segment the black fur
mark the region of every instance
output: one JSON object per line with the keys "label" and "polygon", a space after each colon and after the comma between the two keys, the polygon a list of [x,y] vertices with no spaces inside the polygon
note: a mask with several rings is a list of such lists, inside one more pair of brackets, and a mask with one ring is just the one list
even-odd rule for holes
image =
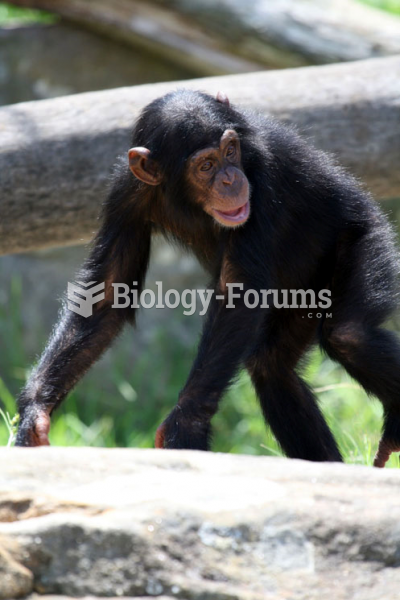
{"label": "black fur", "polygon": [[[39,364],[18,401],[22,422],[16,443],[30,446],[34,419],[33,405],[51,412],[120,331],[124,321],[133,321],[133,309],[111,310],[111,282],[144,283],[152,231],[158,231],[191,249],[211,275],[213,289],[221,289],[221,279],[243,283],[245,289],[331,289],[333,305],[328,311],[295,309],[248,309],[240,300],[233,311],[214,299],[208,312],[197,356],[187,382],[180,395],[179,404],[164,423],[165,447],[208,449],[210,440],[210,420],[217,410],[221,396],[243,363],[249,370],[266,419],[287,456],[319,461],[341,461],[340,453],[309,389],[295,371],[300,359],[313,343],[318,341],[330,357],[340,362],[369,392],[377,395],[385,407],[384,436],[400,446],[400,345],[396,337],[379,327],[396,306],[398,263],[390,226],[376,205],[351,176],[333,164],[329,156],[311,147],[293,131],[270,118],[255,115],[217,101],[204,93],[181,90],[157,99],[146,107],[138,120],[131,145],[147,147],[164,175],[164,183],[153,187],[136,180],[125,163],[118,165],[112,189],[103,211],[103,223],[90,256],[77,280],[107,282],[106,300],[95,306],[95,314],[87,320],[66,310]],[[241,228],[222,229],[192,196],[185,172],[186,159],[196,150],[217,144],[225,129],[234,129],[240,137],[243,168],[251,186],[251,217]]]}

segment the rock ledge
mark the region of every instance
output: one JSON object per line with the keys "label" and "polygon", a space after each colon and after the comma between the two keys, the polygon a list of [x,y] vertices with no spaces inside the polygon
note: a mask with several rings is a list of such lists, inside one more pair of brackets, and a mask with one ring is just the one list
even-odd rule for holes
{"label": "rock ledge", "polygon": [[322,598],[369,600],[398,600],[400,580],[400,483],[398,471],[332,464],[315,464],[285,459],[174,451],[73,448],[0,449],[0,599],[7,599],[28,596],[36,600],[46,593],[46,600],[64,600],[68,597],[148,598],[198,600],[316,600]]}

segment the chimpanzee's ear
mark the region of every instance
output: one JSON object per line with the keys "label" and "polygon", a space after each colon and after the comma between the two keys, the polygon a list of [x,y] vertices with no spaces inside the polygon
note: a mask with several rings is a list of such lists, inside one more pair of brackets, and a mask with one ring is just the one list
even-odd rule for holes
{"label": "chimpanzee's ear", "polygon": [[150,150],[143,147],[137,147],[129,150],[128,153],[130,169],[135,177],[147,184],[155,186],[160,184],[162,180],[162,176],[155,161],[150,158]]}
{"label": "chimpanzee's ear", "polygon": [[228,106],[230,106],[230,103],[228,98],[226,94],[220,91],[217,92],[216,99],[217,101]]}

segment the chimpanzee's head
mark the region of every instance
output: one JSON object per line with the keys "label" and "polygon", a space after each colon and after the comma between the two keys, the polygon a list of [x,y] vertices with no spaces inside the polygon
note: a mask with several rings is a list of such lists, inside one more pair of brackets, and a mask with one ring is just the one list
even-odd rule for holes
{"label": "chimpanzee's head", "polygon": [[214,98],[204,93],[181,90],[169,94],[154,101],[145,108],[137,123],[134,134],[134,144],[139,144],[129,150],[129,166],[135,177],[150,186],[168,185],[171,181],[184,187],[188,196],[219,224],[225,227],[236,227],[245,223],[250,215],[250,185],[242,167],[241,148],[239,134],[235,128],[236,111],[232,109],[226,96],[220,93]]}

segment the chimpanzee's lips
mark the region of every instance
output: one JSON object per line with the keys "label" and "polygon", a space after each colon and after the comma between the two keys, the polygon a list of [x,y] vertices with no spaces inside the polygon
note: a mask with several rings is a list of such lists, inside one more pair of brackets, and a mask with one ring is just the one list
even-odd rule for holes
{"label": "chimpanzee's lips", "polygon": [[250,210],[250,206],[249,201],[245,201],[247,202],[241,206],[231,210],[223,211],[214,208],[213,211],[225,222],[230,222],[235,225],[240,224],[246,221],[249,215]]}

